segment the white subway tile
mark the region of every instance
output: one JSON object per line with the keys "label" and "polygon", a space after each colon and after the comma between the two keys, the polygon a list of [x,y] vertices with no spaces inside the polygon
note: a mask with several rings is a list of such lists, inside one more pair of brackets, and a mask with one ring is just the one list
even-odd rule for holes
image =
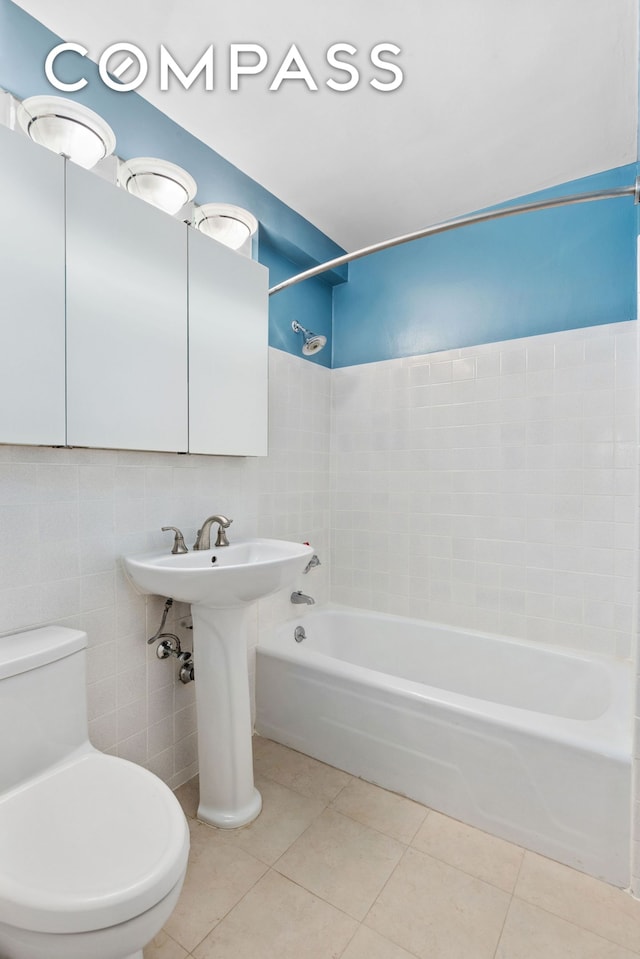
{"label": "white subway tile", "polygon": [[39,613],[42,622],[54,622],[77,615],[81,611],[80,594],[80,580],[76,578],[42,583],[37,588],[40,604]]}
{"label": "white subway tile", "polygon": [[88,611],[108,607],[113,607],[115,602],[115,583],[113,570],[80,577],[81,611]]}
{"label": "white subway tile", "polygon": [[117,705],[117,685],[115,675],[102,679],[88,686],[88,715],[90,721],[115,712]]}
{"label": "white subway tile", "polygon": [[110,750],[114,748],[117,742],[116,713],[115,712],[100,716],[89,722],[89,738],[94,747],[102,751]]}
{"label": "white subway tile", "polygon": [[430,364],[431,374],[430,378],[432,384],[450,383],[453,379],[452,372],[452,361],[444,359],[436,359],[434,358]]}
{"label": "white subway tile", "polygon": [[149,758],[145,766],[153,773],[171,786],[171,788],[175,788],[183,783],[173,781],[174,771],[174,750],[173,745],[162,752],[152,755],[150,743],[148,748]]}
{"label": "white subway tile", "polygon": [[[76,616],[102,653],[92,652],[94,675],[115,667],[117,675],[101,678],[91,687],[92,731],[100,748],[114,749],[147,764],[175,783],[196,770],[193,687],[177,685],[173,666],[156,660],[145,639],[157,629],[163,600],[144,601],[113,564],[122,553],[160,547],[166,540],[157,527],[175,521],[191,537],[214,500],[233,512],[240,533],[325,539],[322,574],[333,601],[416,615],[553,642],[628,654],[631,611],[634,602],[635,504],[637,493],[637,385],[629,357],[636,358],[635,323],[578,331],[333,371],[314,367],[303,360],[271,349],[271,450],[265,461],[153,454],[8,448],[0,459],[0,521],[6,517],[11,542],[35,542],[35,551],[13,552],[16,588],[2,589],[0,632],[35,624],[47,618]],[[290,613],[285,596],[264,604],[260,620],[266,624]],[[382,536],[396,538],[382,565],[375,563]],[[54,575],[56,542],[61,544],[58,582],[39,584],[37,578]],[[148,686],[137,700],[134,687],[148,671]],[[30,566],[40,563],[38,577],[31,580]],[[581,559],[586,572],[570,568]],[[554,568],[557,556],[568,569]]]}
{"label": "white subway tile", "polygon": [[162,720],[149,726],[148,729],[148,753],[149,757],[154,758],[160,754],[164,754],[171,750],[171,767],[169,771],[170,776],[173,772],[173,753],[172,748],[174,744],[174,736],[173,717],[169,716]]}
{"label": "white subway tile", "polygon": [[147,727],[126,739],[119,741],[116,748],[117,754],[120,757],[141,765],[145,765],[147,760]]}
{"label": "white subway tile", "polygon": [[556,369],[561,369],[567,367],[579,367],[584,365],[585,357],[585,344],[582,339],[572,337],[565,339],[558,337],[555,344],[555,352],[554,365]]}
{"label": "white subway tile", "polygon": [[452,360],[451,370],[453,380],[465,380],[475,378],[476,372],[476,359],[473,357],[466,357]]}
{"label": "white subway tile", "polygon": [[500,380],[500,397],[523,397],[527,392],[526,385],[527,387],[526,377],[524,372],[515,372],[517,373],[502,374]]}
{"label": "white subway tile", "polygon": [[553,368],[555,361],[555,354],[553,337],[536,337],[530,339],[527,344],[526,351],[526,366],[528,371],[547,370]]}
{"label": "white subway tile", "polygon": [[41,464],[37,466],[37,498],[40,503],[50,503],[77,502],[79,495],[78,467],[73,465]]}
{"label": "white subway tile", "polygon": [[89,684],[100,682],[116,675],[116,647],[114,641],[102,644],[90,646],[87,651],[87,680]]}

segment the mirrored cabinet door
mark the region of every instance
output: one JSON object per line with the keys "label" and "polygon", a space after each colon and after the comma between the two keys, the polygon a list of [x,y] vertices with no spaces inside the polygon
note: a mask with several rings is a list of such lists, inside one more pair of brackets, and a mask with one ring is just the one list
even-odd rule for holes
{"label": "mirrored cabinet door", "polygon": [[189,450],[193,453],[216,453],[230,455],[266,455],[268,434],[268,271],[260,264],[237,253],[195,230],[189,230],[189,398],[190,405]]}
{"label": "mirrored cabinet door", "polygon": [[0,443],[65,445],[65,295],[64,272],[64,160],[0,125],[0,209],[1,213],[0,298],[0,328],[2,335],[0,354]]}
{"label": "mirrored cabinet door", "polygon": [[147,450],[186,451],[188,438],[187,349],[187,226],[89,172],[68,163],[67,170],[67,337],[68,445]]}
{"label": "mirrored cabinet door", "polygon": [[231,455],[267,455],[268,393],[268,271],[260,264],[237,253],[92,173],[34,144],[20,134],[0,126],[0,207],[2,214],[0,273],[0,443],[71,446]]}

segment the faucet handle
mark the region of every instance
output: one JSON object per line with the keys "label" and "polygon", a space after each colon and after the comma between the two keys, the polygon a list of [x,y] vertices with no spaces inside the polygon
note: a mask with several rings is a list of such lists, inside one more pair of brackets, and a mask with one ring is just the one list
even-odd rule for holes
{"label": "faucet handle", "polygon": [[227,537],[226,530],[231,524],[234,521],[231,519],[226,519],[226,522],[220,522],[218,526],[218,530],[215,543],[215,547],[229,546],[229,542]]}
{"label": "faucet handle", "polygon": [[314,553],[303,571],[303,574],[307,574],[312,569],[322,564],[318,556]]}
{"label": "faucet handle", "polygon": [[171,526],[162,527],[162,531],[174,531],[175,535],[173,547],[171,551],[174,554],[188,553],[188,549],[185,543],[182,532],[177,527]]}

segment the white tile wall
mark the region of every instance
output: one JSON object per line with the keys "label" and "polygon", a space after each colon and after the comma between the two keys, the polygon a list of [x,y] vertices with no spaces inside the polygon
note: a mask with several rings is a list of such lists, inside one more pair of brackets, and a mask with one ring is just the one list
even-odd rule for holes
{"label": "white tile wall", "polygon": [[[148,766],[174,787],[196,770],[194,687],[177,683],[175,663],[160,662],[145,641],[158,627],[163,600],[137,596],[119,568],[120,555],[168,544],[160,525],[182,526],[189,542],[203,517],[217,510],[233,517],[232,535],[263,535],[312,541],[324,564],[294,585],[321,601],[335,601],[626,656],[635,653],[638,537],[637,398],[638,391],[636,323],[623,323],[332,371],[276,350],[270,350],[270,455],[259,459],[0,446],[0,634],[52,621],[86,629],[89,636],[89,706],[94,744]],[[258,604],[251,643],[262,628],[299,614],[286,591]],[[176,608],[170,622],[188,647],[190,634],[177,625],[188,609]],[[634,891],[640,892],[640,842],[635,842]],[[640,801],[633,808],[640,825]]]}
{"label": "white tile wall", "polygon": [[640,668],[637,654],[638,616],[638,324],[631,321],[338,370],[333,372],[332,473],[333,530],[331,564],[331,596],[338,602],[633,659],[636,663],[634,839],[632,846],[632,892],[640,897]]}
{"label": "white tile wall", "polygon": [[519,637],[630,657],[636,592],[637,382],[637,325],[630,321],[333,371],[333,498],[332,597],[336,601]]}
{"label": "white tile wall", "polygon": [[[328,599],[330,373],[326,369],[273,349],[270,353],[270,455],[266,458],[205,457],[92,450],[0,446],[0,634],[52,622],[85,629],[89,635],[88,690],[91,736],[96,746],[148,766],[174,787],[189,778],[197,769],[193,683],[187,687],[176,681],[176,662],[159,661],[145,641],[158,627],[164,600],[139,596],[123,574],[119,561],[121,555],[171,544],[170,535],[159,532],[162,525],[180,526],[191,543],[199,523],[213,511],[234,517],[229,537],[260,535],[311,541],[325,563],[297,584],[321,601]],[[295,615],[287,591],[263,602],[255,615],[253,641],[257,641],[257,627]],[[177,625],[189,608],[175,608],[169,621],[188,649],[190,633]]]}

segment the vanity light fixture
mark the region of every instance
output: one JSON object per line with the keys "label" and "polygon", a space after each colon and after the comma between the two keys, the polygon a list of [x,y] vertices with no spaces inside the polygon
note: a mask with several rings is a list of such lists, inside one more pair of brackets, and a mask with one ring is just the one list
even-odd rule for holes
{"label": "vanity light fixture", "polygon": [[208,203],[196,208],[194,216],[194,226],[200,231],[234,250],[240,250],[256,232],[258,228],[258,220],[248,211],[235,205],[220,203]]}
{"label": "vanity light fixture", "polygon": [[176,214],[184,205],[193,199],[197,190],[197,184],[188,172],[174,164],[159,158],[139,157],[122,162],[119,179],[121,185],[134,195],[172,215]]}
{"label": "vanity light fixture", "polygon": [[102,159],[112,154],[115,148],[116,138],[110,126],[96,113],[78,102],[61,97],[45,96],[34,96],[24,100],[17,106],[17,117],[21,128],[33,141],[67,158],[86,169],[91,169]]}

